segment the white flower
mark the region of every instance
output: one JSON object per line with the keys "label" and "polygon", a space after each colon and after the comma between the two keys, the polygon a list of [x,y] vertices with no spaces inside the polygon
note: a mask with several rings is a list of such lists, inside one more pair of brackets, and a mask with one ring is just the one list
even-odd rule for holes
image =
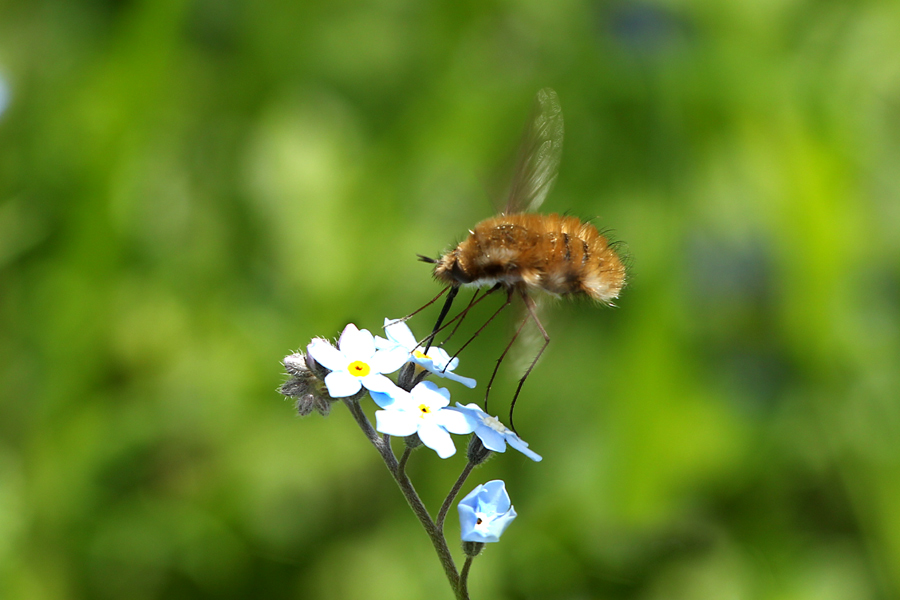
{"label": "white flower", "polygon": [[348,324],[342,332],[336,348],[324,339],[316,338],[308,345],[308,353],[321,365],[332,372],[326,375],[324,380],[330,395],[335,398],[353,396],[364,386],[371,392],[388,392],[397,386],[382,374],[397,371],[407,361],[407,355],[401,350],[377,350],[372,334],[365,329],[360,330],[353,324]]}
{"label": "white flower", "polygon": [[[391,435],[404,437],[417,434],[423,444],[435,450],[442,459],[451,456],[457,451],[449,433],[467,434],[473,431],[463,414],[455,410],[445,409],[449,403],[450,394],[446,388],[439,388],[432,381],[418,383],[410,393],[395,387],[391,393],[373,393],[372,398],[380,405],[387,408],[375,412],[376,428],[379,432]],[[392,401],[388,402],[384,396],[392,396]]]}

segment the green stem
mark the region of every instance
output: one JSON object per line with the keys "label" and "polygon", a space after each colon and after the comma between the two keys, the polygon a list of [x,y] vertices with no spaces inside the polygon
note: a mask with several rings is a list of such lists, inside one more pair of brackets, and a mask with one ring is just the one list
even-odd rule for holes
{"label": "green stem", "polygon": [[352,415],[369,440],[383,458],[389,470],[393,473],[398,465],[397,461],[390,444],[390,436],[380,437],[362,410],[357,400],[352,400],[344,398],[344,402],[348,407]]}
{"label": "green stem", "polygon": [[389,442],[389,437],[382,438],[378,436],[368,419],[360,407],[358,401],[352,400],[344,400],[354,418],[369,440],[382,457],[388,469],[404,496],[413,512],[420,521],[435,548],[448,580],[458,600],[468,600],[468,595],[466,591],[460,588],[460,577],[441,530],[437,527],[417,493],[412,483],[401,466],[405,466],[409,451],[405,452],[401,464],[397,461]]}
{"label": "green stem", "polygon": [[458,593],[457,592],[458,598],[468,598],[467,583],[468,576],[472,562],[474,557],[467,556],[460,574]]}
{"label": "green stem", "polygon": [[407,447],[404,452],[400,459],[398,467],[398,471],[401,475],[405,476],[405,468],[409,458],[412,452],[412,448]]}
{"label": "green stem", "polygon": [[451,490],[450,491],[439,511],[436,522],[438,529],[442,532],[445,519],[450,507],[458,494],[462,486],[475,466],[473,462],[468,462]]}

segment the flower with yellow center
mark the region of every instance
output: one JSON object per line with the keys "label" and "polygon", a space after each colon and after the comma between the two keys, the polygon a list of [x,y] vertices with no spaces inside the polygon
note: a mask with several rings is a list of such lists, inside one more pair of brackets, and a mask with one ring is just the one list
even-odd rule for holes
{"label": "flower with yellow center", "polygon": [[407,360],[407,354],[401,349],[377,349],[372,334],[366,330],[359,330],[354,324],[348,324],[341,335],[336,348],[324,339],[315,338],[308,347],[308,353],[321,365],[331,371],[325,376],[324,381],[330,396],[336,398],[352,396],[365,387],[371,392],[388,392],[397,386],[383,373],[391,373],[400,368]]}
{"label": "flower with yellow center", "polygon": [[473,430],[460,412],[447,409],[450,396],[447,388],[439,388],[434,383],[426,381],[418,384],[408,393],[396,387],[388,400],[388,394],[372,392],[372,398],[385,409],[376,411],[376,429],[381,433],[404,437],[417,433],[423,444],[435,450],[441,458],[447,458],[457,451],[449,434],[468,434]]}

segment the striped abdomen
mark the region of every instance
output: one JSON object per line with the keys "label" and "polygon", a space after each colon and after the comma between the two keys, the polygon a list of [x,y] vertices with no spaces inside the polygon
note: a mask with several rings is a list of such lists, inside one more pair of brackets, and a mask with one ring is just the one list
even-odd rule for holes
{"label": "striped abdomen", "polygon": [[434,274],[437,279],[450,285],[491,286],[499,282],[509,288],[516,287],[541,289],[552,294],[562,295],[583,294],[607,304],[617,297],[624,284],[625,267],[604,236],[592,225],[572,216],[529,214],[510,214],[497,216],[480,222],[457,247],[441,256],[435,265]]}

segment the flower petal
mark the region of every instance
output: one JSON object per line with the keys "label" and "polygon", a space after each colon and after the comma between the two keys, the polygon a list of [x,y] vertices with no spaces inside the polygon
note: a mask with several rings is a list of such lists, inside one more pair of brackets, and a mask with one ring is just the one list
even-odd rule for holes
{"label": "flower petal", "polygon": [[387,408],[394,405],[397,399],[392,393],[386,392],[379,392],[370,390],[369,395],[378,406],[382,408]]}
{"label": "flower petal", "polygon": [[[506,436],[506,440],[509,445],[531,459],[536,462],[541,462],[542,457],[529,449],[528,448],[528,444],[513,434]],[[487,444],[485,444],[486,448]]]}
{"label": "flower petal", "polygon": [[447,408],[439,410],[433,417],[438,424],[449,432],[455,434],[468,434],[474,432],[474,427],[466,418],[463,414],[455,410]]}
{"label": "flower petal", "polygon": [[459,363],[459,359],[455,357],[451,359],[449,353],[442,348],[438,347],[429,349],[429,356],[433,361],[434,368],[436,373],[442,375],[447,372],[455,370]]}
{"label": "flower petal", "polygon": [[354,345],[354,339],[359,330],[353,323],[348,323],[345,327],[338,340],[338,347],[343,353],[345,350],[345,346],[349,347]]}
{"label": "flower petal", "polygon": [[[461,528],[461,537],[462,541],[486,543],[499,542],[499,536],[493,534],[490,528],[490,522],[482,516],[473,511],[473,515],[475,519],[474,524],[467,524],[467,528]],[[461,525],[462,523],[462,515],[461,517]]]}
{"label": "flower petal", "polygon": [[427,360],[431,360],[432,368],[436,371],[443,371],[446,365],[448,370],[452,370],[452,367],[447,366],[450,361],[450,356],[443,348],[437,347],[433,347],[428,350]]}
{"label": "flower petal", "polygon": [[456,453],[456,448],[449,433],[435,423],[426,421],[418,426],[418,434],[423,444],[435,450],[440,458],[447,458]]}
{"label": "flower petal", "polygon": [[404,365],[409,359],[409,354],[402,346],[396,346],[389,350],[380,350],[376,351],[370,362],[373,369],[380,373],[392,373]]}
{"label": "flower petal", "polygon": [[444,406],[448,405],[451,396],[449,390],[446,388],[439,387],[431,382],[425,382],[430,383],[433,387],[435,392],[443,397],[446,402],[445,402]]}
{"label": "flower petal", "polygon": [[424,381],[417,384],[411,391],[412,400],[416,403],[426,404],[430,408],[435,411],[445,407],[449,404],[449,391],[444,388],[440,388],[432,382],[428,381]]}
{"label": "flower petal", "polygon": [[508,511],[496,515],[491,518],[484,518],[482,523],[476,525],[474,531],[469,535],[472,537],[478,537],[481,539],[465,539],[462,541],[480,541],[485,543],[498,542],[500,537],[512,521],[516,518],[517,514],[511,506]]}
{"label": "flower petal", "polygon": [[390,351],[398,347],[397,343],[391,340],[383,338],[379,336],[375,336],[374,339],[376,350],[386,350]]}
{"label": "flower petal", "polygon": [[479,484],[468,494],[458,503],[459,507],[465,506],[473,511],[477,506],[477,500],[480,493],[483,488],[483,484]]}
{"label": "flower petal", "polygon": [[501,480],[493,480],[484,484],[484,489],[480,495],[480,499],[484,506],[491,506],[494,511],[498,513],[504,513],[510,509],[511,505],[509,496],[505,488],[505,483]]}
{"label": "flower petal", "polygon": [[[459,502],[458,507],[458,511],[459,515],[463,541],[479,541],[475,540],[467,539],[475,529],[478,518],[473,507],[468,504],[464,500]],[[482,486],[477,486],[473,492],[474,493]]]}
{"label": "flower petal", "polygon": [[505,452],[506,448],[506,439],[498,432],[485,425],[481,426],[476,428],[475,433],[486,448],[495,452]]}
{"label": "flower petal", "polygon": [[376,422],[376,430],[385,434],[405,437],[411,435],[416,432],[418,426],[417,417],[413,414],[405,411],[393,409],[381,410],[375,412]]}
{"label": "flower petal", "polygon": [[370,362],[376,351],[373,334],[366,329],[358,330],[354,324],[349,324],[344,330],[339,340],[339,349],[347,357],[349,362],[356,360],[366,362]]}
{"label": "flower petal", "polygon": [[473,403],[466,405],[461,404],[460,402],[456,402],[456,407],[452,408],[465,416],[474,426],[482,425],[484,418],[488,416],[477,404]]}
{"label": "flower petal", "polygon": [[373,373],[359,379],[368,390],[376,392],[392,393],[397,386],[392,380],[383,375],[377,373]]}
{"label": "flower petal", "polygon": [[384,330],[387,337],[403,347],[409,352],[416,348],[417,341],[407,324],[402,321],[385,318],[384,325]]}
{"label": "flower petal", "polygon": [[448,370],[449,371],[441,372],[439,371],[434,374],[458,382],[471,389],[475,388],[478,382],[474,379],[458,375]]}
{"label": "flower petal", "polygon": [[307,351],[319,364],[332,371],[344,370],[350,362],[342,353],[325,340],[321,338],[314,338],[308,346]]}
{"label": "flower petal", "polygon": [[361,386],[358,379],[346,372],[342,371],[334,371],[325,376],[324,380],[330,396],[334,398],[347,397],[355,394],[360,390]]}

